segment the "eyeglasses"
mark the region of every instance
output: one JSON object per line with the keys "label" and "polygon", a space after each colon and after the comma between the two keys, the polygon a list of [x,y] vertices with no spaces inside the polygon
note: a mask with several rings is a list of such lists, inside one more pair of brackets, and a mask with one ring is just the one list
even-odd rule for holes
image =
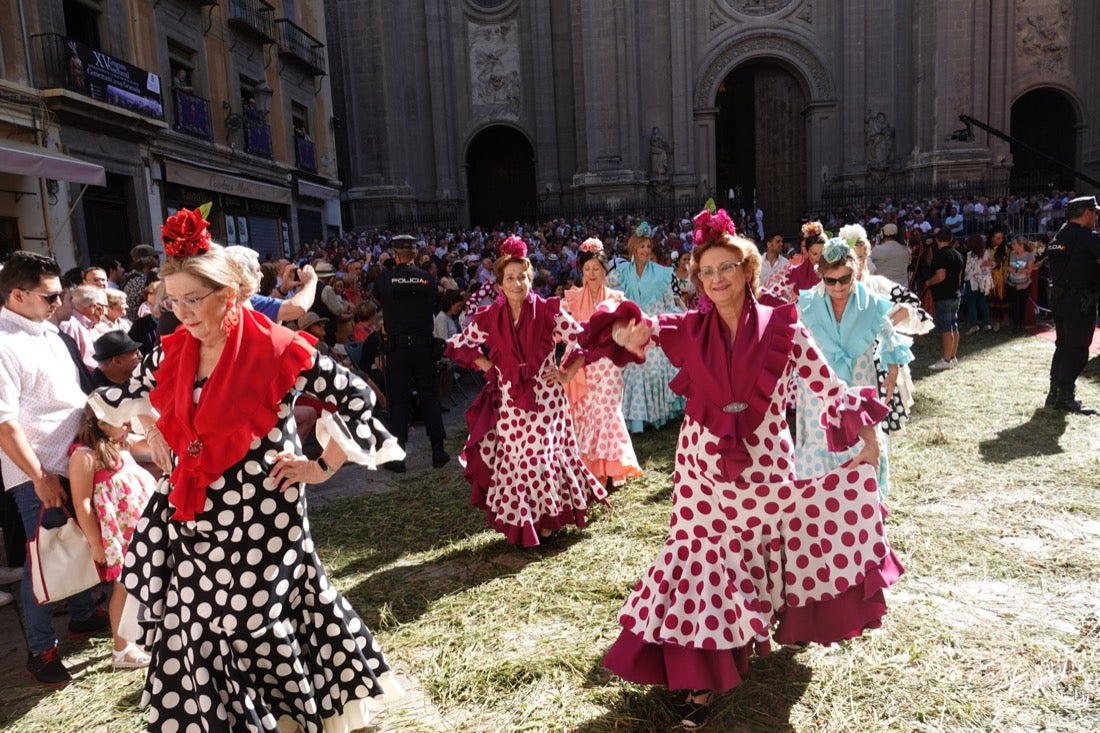
{"label": "eyeglasses", "polygon": [[723,263],[716,268],[709,267],[703,268],[698,272],[701,279],[710,280],[715,278],[715,276],[724,276],[728,275],[744,263],[742,262],[727,261]]}
{"label": "eyeglasses", "polygon": [[853,273],[846,274],[848,275],[835,278],[833,277],[823,276],[822,279],[825,285],[828,286],[847,285],[851,283],[853,279]]}
{"label": "eyeglasses", "polygon": [[164,298],[161,304],[161,308],[174,312],[179,308],[189,310],[193,310],[206,298],[218,290],[213,290],[201,296],[187,296],[177,299],[170,297]]}
{"label": "eyeglasses", "polygon": [[49,305],[57,304],[61,302],[65,291],[60,291],[48,293],[44,293],[27,289],[25,292],[34,294],[46,300]]}

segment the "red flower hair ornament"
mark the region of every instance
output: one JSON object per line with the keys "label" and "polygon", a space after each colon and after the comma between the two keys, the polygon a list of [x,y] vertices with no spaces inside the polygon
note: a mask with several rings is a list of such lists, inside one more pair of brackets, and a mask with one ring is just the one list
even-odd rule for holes
{"label": "red flower hair ornament", "polygon": [[519,237],[515,235],[511,235],[500,245],[499,250],[502,255],[515,258],[526,258],[527,254],[527,247],[524,241]]}
{"label": "red flower hair ornament", "polygon": [[[692,219],[694,225],[693,238],[694,243],[698,245],[711,238],[720,236],[725,233],[736,235],[736,227],[724,208],[715,210],[709,206]],[[712,205],[712,200],[707,202]]]}
{"label": "red flower hair ornament", "polygon": [[161,234],[166,254],[170,257],[180,258],[205,253],[210,249],[211,239],[208,229],[210,223],[205,218],[209,213],[212,204],[208,202],[193,210],[181,209],[166,220],[161,229]]}

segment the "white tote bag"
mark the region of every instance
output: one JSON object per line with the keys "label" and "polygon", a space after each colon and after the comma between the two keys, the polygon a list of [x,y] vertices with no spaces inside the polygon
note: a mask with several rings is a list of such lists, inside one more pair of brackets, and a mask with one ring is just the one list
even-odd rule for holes
{"label": "white tote bag", "polygon": [[36,536],[28,541],[27,550],[34,597],[39,605],[55,602],[89,589],[100,582],[99,572],[94,561],[86,538],[73,517],[66,508],[67,521],[62,526],[48,529],[40,526],[46,510],[43,506]]}

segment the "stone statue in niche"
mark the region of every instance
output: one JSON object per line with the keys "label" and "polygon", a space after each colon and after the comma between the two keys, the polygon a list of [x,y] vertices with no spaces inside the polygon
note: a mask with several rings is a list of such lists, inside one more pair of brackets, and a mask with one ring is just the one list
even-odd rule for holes
{"label": "stone statue in niche", "polygon": [[865,118],[866,140],[866,156],[869,169],[876,170],[883,170],[888,169],[894,156],[895,136],[895,130],[889,123],[885,113],[881,111],[875,113],[869,109]]}
{"label": "stone statue in niche", "polygon": [[520,103],[520,88],[519,55],[516,38],[511,23],[501,23],[490,26],[472,24],[469,30],[471,86],[472,102],[476,105],[486,105],[518,107]]}
{"label": "stone statue in niche", "polygon": [[655,180],[663,180],[669,178],[672,148],[656,125],[652,130],[650,138],[650,179]]}
{"label": "stone statue in niche", "polygon": [[1029,58],[1039,69],[1052,73],[1057,73],[1066,71],[1068,40],[1068,30],[1070,18],[1070,4],[1065,0],[1017,0],[1015,31],[1018,45],[1023,56]]}

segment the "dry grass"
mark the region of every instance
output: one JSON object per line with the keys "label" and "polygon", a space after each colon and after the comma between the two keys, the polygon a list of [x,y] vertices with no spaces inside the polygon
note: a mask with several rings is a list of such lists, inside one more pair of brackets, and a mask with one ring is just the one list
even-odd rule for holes
{"label": "dry grass", "polygon": [[[1035,339],[983,336],[969,339],[957,369],[935,375],[926,370],[934,345],[928,337],[919,344],[917,419],[892,449],[894,478],[888,523],[892,541],[909,571],[888,595],[892,609],[882,630],[850,643],[757,659],[744,685],[717,700],[713,731],[1100,731],[1100,449],[1100,416],[1089,419],[1037,409],[1044,396],[1051,344]],[[396,667],[416,677],[440,718],[425,722],[406,721],[386,730],[497,732],[582,731],[586,733],[665,731],[673,727],[666,691],[623,683],[600,668],[599,660],[617,633],[615,615],[625,595],[660,547],[667,526],[674,427],[641,436],[636,445],[647,474],[613,497],[613,507],[594,511],[589,529],[569,532],[551,548],[523,551],[505,545],[466,502],[467,490],[457,471],[403,477],[391,493],[335,501],[312,513],[317,545],[336,583],[374,628]],[[0,726],[9,731],[137,730],[141,717],[132,710],[141,675],[102,675],[104,650],[91,649],[92,672],[57,694],[2,700]],[[1100,405],[1100,366],[1095,359],[1078,386],[1085,401]]]}

